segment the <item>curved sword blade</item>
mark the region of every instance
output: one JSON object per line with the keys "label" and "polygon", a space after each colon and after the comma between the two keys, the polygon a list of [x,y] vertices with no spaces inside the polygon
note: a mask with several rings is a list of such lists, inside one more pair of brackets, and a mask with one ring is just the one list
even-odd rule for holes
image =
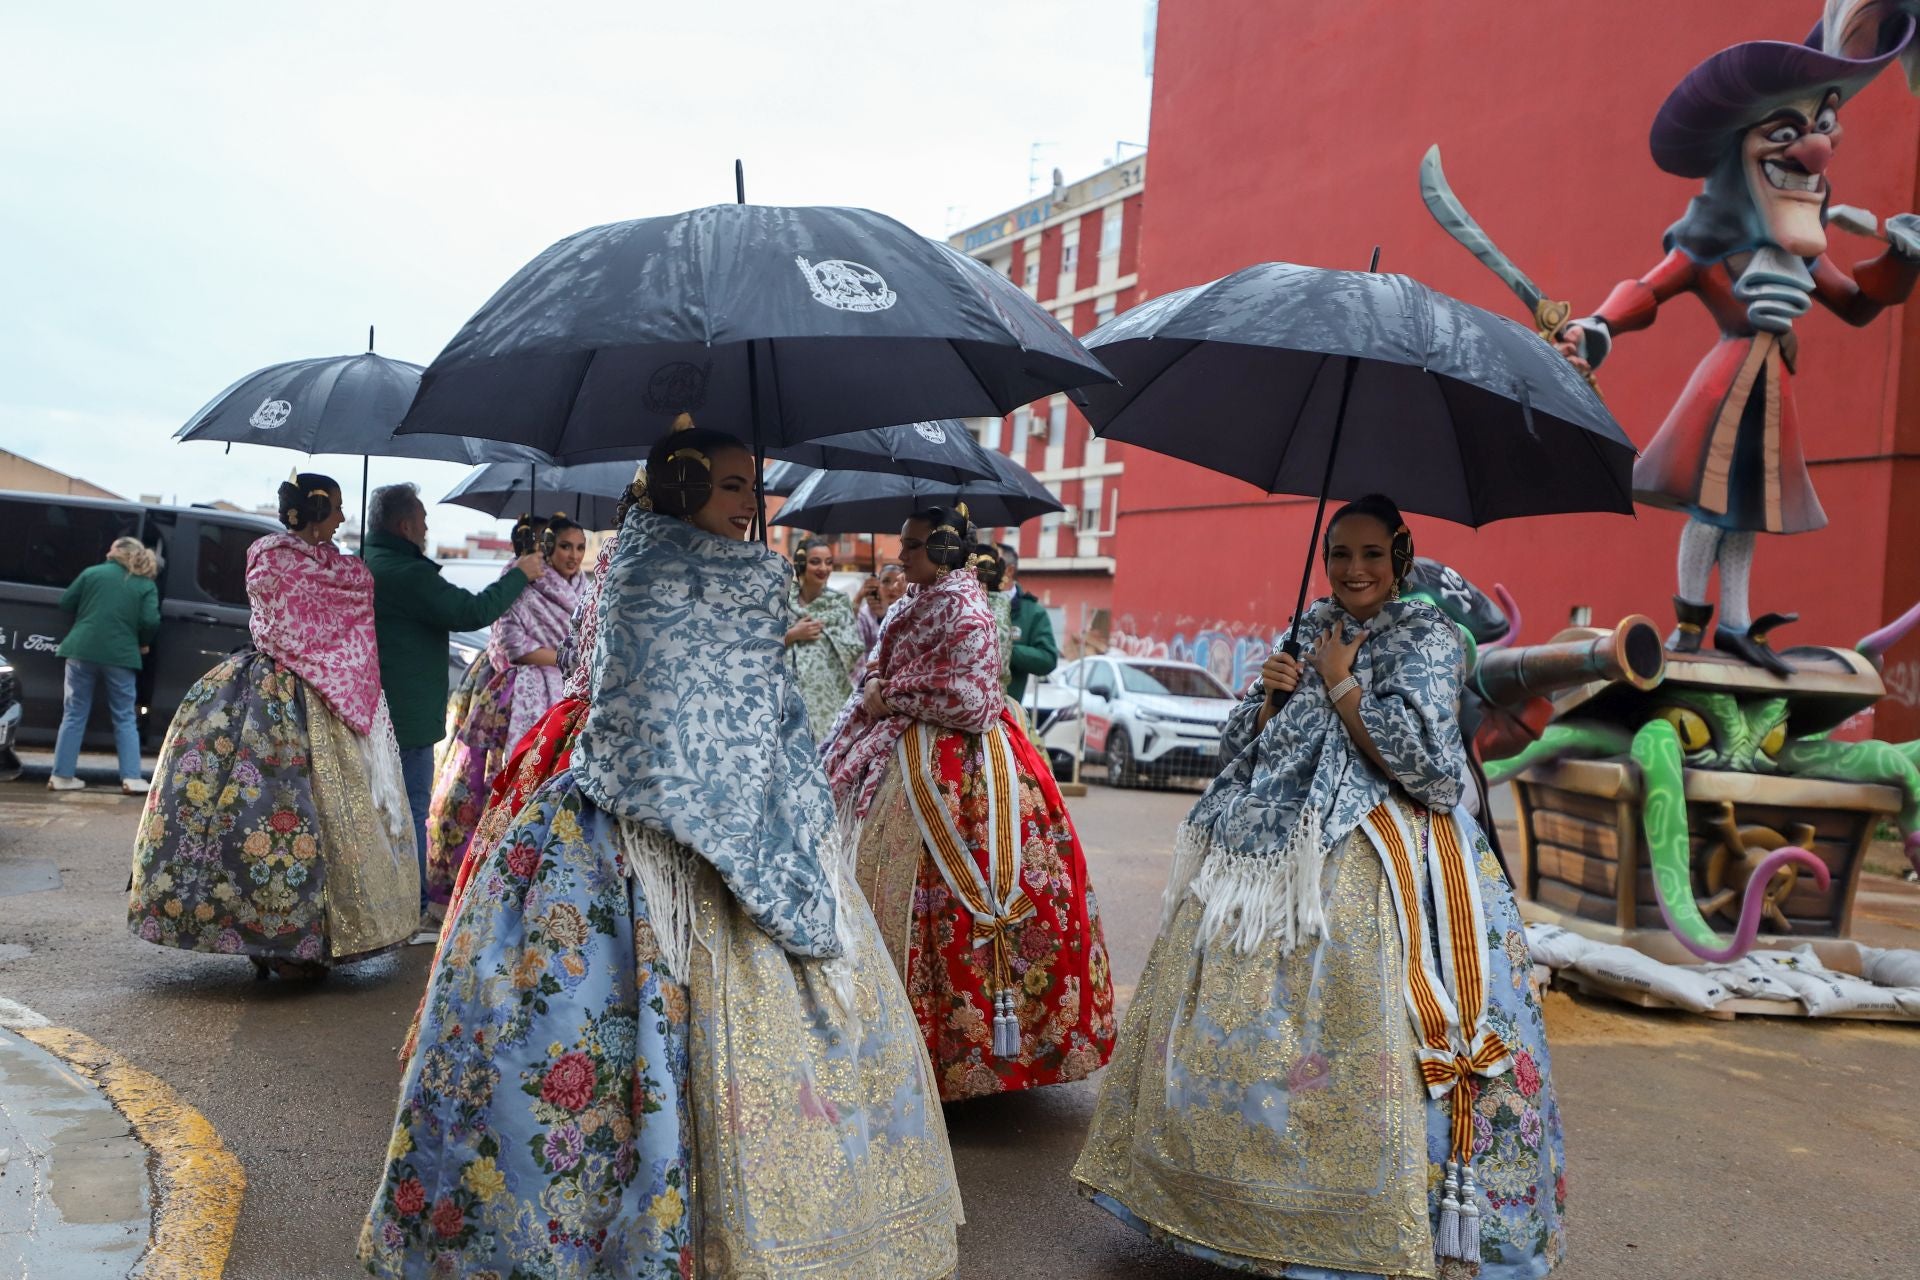
{"label": "curved sword blade", "polygon": [[1495,245],[1454,194],[1443,171],[1439,146],[1435,144],[1425,153],[1420,168],[1420,184],[1423,201],[1442,228],[1505,282],[1531,312],[1535,311],[1545,296],[1538,286]]}

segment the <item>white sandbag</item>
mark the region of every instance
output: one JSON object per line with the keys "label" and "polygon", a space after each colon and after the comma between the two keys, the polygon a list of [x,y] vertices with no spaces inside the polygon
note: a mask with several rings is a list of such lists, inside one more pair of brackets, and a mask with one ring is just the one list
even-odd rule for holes
{"label": "white sandbag", "polygon": [[1781,980],[1779,967],[1756,960],[1754,952],[1740,959],[1722,964],[1700,966],[1699,971],[1724,985],[1732,997],[1790,1002],[1798,999],[1797,991]]}
{"label": "white sandbag", "polygon": [[1858,1012],[1900,1013],[1904,1006],[1893,990],[1865,980],[1825,969],[1811,946],[1802,946],[1789,951],[1755,951],[1745,958],[1772,968],[1772,976],[1795,993],[1811,1015],[1818,1016]]}
{"label": "white sandbag", "polygon": [[1920,950],[1906,949],[1883,949],[1864,946],[1860,947],[1863,974],[1868,980],[1881,987],[1920,989]]}
{"label": "white sandbag", "polygon": [[1583,956],[1604,945],[1563,927],[1544,923],[1527,923],[1525,929],[1528,945],[1534,961],[1554,969],[1572,967]]}
{"label": "white sandbag", "polygon": [[1707,1012],[1730,996],[1724,984],[1694,968],[1669,965],[1624,946],[1599,944],[1578,959],[1572,967],[1578,972],[1647,993],[1694,1012]]}

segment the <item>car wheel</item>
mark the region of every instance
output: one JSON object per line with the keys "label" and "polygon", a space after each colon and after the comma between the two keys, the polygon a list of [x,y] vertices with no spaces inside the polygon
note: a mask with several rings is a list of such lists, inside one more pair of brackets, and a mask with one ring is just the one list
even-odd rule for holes
{"label": "car wheel", "polygon": [[1106,752],[1108,781],[1111,786],[1122,788],[1130,788],[1137,785],[1138,775],[1133,759],[1129,732],[1125,726],[1116,724],[1109,733]]}

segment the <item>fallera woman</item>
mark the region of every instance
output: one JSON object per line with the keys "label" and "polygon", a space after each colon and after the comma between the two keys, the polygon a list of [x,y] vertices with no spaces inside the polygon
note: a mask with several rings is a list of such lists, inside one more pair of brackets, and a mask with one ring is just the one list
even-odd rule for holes
{"label": "fallera woman", "polygon": [[74,615],[74,622],[55,652],[65,661],[63,714],[56,740],[54,763],[48,786],[53,791],[78,791],[86,786],[75,774],[96,690],[104,684],[111,719],[123,794],[140,795],[149,791],[142,774],[136,707],[136,678],[160,624],[156,556],[135,537],[119,537],[110,546],[105,561],[81,572],[62,594],[60,609]]}
{"label": "fallera woman", "polygon": [[852,604],[847,596],[827,585],[833,569],[832,545],[824,538],[807,538],[796,554],[796,576],[789,590],[789,604],[795,619],[784,635],[788,657],[807,708],[810,730],[817,740],[823,736],[852,690],[851,673],[866,651],[859,638]]}
{"label": "fallera woman", "polygon": [[1511,1280],[1545,1275],[1563,1256],[1564,1154],[1542,1016],[1529,982],[1530,956],[1510,888],[1461,800],[1464,752],[1456,717],[1463,653],[1452,624],[1429,604],[1396,598],[1413,560],[1412,538],[1393,503],[1375,495],[1342,508],[1327,531],[1324,551],[1332,597],[1315,602],[1297,628],[1307,662],[1277,651],[1230,720],[1222,744],[1228,764],[1195,805],[1178,834],[1164,922],[1137,988],[1074,1177],[1094,1203],[1176,1249],[1246,1273],[1297,1278],[1436,1276]]}
{"label": "fallera woman", "polygon": [[561,514],[548,521],[524,516],[513,531],[515,555],[539,550],[549,570],[533,580],[492,628],[485,656],[487,668],[466,700],[462,722],[454,727],[440,760],[427,819],[427,888],[430,901],[446,903],[495,778],[507,762],[509,750],[559,699],[565,675],[558,666],[559,650],[569,636],[582,582],[580,571],[586,548],[584,529]]}
{"label": "fallera woman", "polygon": [[656,446],[646,464],[649,503],[628,513],[600,592],[589,714],[567,768],[536,790],[473,877],[448,923],[360,1252],[376,1276],[938,1277],[955,1269],[958,1198],[940,1110],[911,1012],[849,873],[832,801],[783,650],[790,571],[778,555],[745,540],[755,515],[752,457],[732,437],[691,428]]}
{"label": "fallera woman", "polygon": [[419,886],[412,827],[394,734],[380,685],[370,572],[330,540],[341,522],[341,490],[328,476],[301,473],[279,488],[279,513],[286,532],[261,538],[249,548],[246,575],[253,646],[222,661],[187,692],[166,736],[135,842],[128,925],[137,936],[160,945],[250,957],[260,975],[318,976],[329,966],[402,944],[417,926]]}
{"label": "fallera woman", "polygon": [[860,819],[857,874],[909,993],[946,1101],[1083,1079],[1105,1063],[1116,1035],[1108,960],[1084,855],[1050,770],[1010,716],[999,674],[999,639],[979,578],[966,566],[973,537],[963,510],[931,509],[903,525],[901,555],[912,592],[889,612],[862,688],[843,710],[823,750],[836,798]]}

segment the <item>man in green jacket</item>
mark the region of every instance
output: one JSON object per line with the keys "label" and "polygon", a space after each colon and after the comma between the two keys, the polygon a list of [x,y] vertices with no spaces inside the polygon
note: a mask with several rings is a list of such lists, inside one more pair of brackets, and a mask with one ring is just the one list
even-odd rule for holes
{"label": "man in green jacket", "polygon": [[1017,584],[1018,554],[1014,547],[1000,543],[999,548],[1006,565],[1006,579],[1002,589],[1012,592],[1012,621],[1014,634],[1006,692],[1015,703],[1023,703],[1029,677],[1043,677],[1051,673],[1058,664],[1060,656],[1048,610],[1033,594],[1025,591]]}
{"label": "man in green jacket", "polygon": [[64,592],[59,606],[76,618],[55,652],[65,660],[63,717],[57,734],[53,771],[47,786],[54,791],[81,790],[86,784],[74,776],[97,685],[104,683],[113,728],[123,793],[141,795],[150,789],[142,775],[136,709],[136,674],[161,622],[156,582],[157,562],[154,553],[133,537],[120,537],[111,546],[106,561],[83,570]]}
{"label": "man in green jacket", "polygon": [[402,769],[414,822],[424,910],[426,905],[426,816],[431,797],[435,745],[444,736],[448,685],[449,633],[489,626],[507,611],[529,581],[545,572],[544,559],[536,552],[521,557],[498,581],[478,593],[466,591],[442,579],[440,565],[426,555],[427,514],[414,484],[379,487],[372,493],[362,556],[375,581],[375,622],[381,678],[400,750]]}

